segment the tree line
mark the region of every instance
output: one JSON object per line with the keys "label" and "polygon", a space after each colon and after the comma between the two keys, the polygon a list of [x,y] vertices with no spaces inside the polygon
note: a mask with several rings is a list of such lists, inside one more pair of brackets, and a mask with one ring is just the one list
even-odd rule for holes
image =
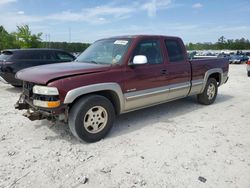
{"label": "tree line", "polygon": [[78,43],[72,42],[74,43],[60,42],[50,42],[42,41],[41,37],[43,33],[33,34],[32,33],[28,25],[17,26],[17,30],[15,32],[9,33],[6,31],[4,27],[0,25],[0,50],[6,49],[10,49],[31,48],[52,48],[61,49],[70,52],[81,52],[85,50],[90,44],[88,43],[84,43],[76,42]]}
{"label": "tree line", "polygon": [[[60,42],[50,42],[42,41],[41,37],[43,33],[34,34],[33,35],[28,25],[17,26],[17,30],[15,32],[9,33],[6,31],[4,27],[0,25],[0,50],[6,49],[10,49],[15,48],[15,49],[24,48],[52,48],[61,49],[65,50],[69,52],[82,52],[91,44],[87,43],[75,42],[76,43]],[[218,39],[218,41],[214,43],[190,43],[186,44],[187,50],[221,50],[225,49],[232,50],[250,50],[250,41],[244,38],[238,39],[227,39],[223,36]]]}
{"label": "tree line", "polygon": [[223,36],[221,36],[218,40],[217,42],[213,43],[188,43],[186,46],[187,50],[221,50],[225,49],[232,50],[250,50],[250,42],[249,40],[244,38],[238,39],[227,39]]}

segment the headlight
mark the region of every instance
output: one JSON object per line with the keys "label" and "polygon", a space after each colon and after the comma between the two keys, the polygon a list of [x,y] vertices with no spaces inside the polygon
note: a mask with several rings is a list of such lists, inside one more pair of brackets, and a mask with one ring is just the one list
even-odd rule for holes
{"label": "headlight", "polygon": [[33,92],[34,94],[47,95],[59,95],[58,89],[56,87],[52,87],[42,86],[35,85],[33,88]]}

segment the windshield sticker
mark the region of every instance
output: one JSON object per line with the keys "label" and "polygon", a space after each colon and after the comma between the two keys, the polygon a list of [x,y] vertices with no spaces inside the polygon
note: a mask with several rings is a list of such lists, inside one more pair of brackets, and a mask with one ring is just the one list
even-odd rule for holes
{"label": "windshield sticker", "polygon": [[129,42],[125,40],[116,40],[114,43],[114,44],[125,45]]}

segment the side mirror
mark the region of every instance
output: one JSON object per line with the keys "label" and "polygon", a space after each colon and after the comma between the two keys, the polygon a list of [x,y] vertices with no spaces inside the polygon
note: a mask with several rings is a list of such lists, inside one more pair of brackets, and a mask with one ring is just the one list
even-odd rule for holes
{"label": "side mirror", "polygon": [[135,56],[134,56],[133,60],[133,64],[136,65],[146,64],[148,61],[146,56],[142,55],[137,55]]}

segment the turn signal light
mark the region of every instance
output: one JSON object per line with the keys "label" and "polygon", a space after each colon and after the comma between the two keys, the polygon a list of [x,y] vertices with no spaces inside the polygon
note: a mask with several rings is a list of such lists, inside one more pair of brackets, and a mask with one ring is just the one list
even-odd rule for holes
{"label": "turn signal light", "polygon": [[55,108],[59,106],[60,106],[60,101],[49,101],[51,102],[47,102],[48,108]]}
{"label": "turn signal light", "polygon": [[47,108],[55,108],[60,106],[60,101],[45,101],[37,100],[33,100],[34,107],[35,106]]}

